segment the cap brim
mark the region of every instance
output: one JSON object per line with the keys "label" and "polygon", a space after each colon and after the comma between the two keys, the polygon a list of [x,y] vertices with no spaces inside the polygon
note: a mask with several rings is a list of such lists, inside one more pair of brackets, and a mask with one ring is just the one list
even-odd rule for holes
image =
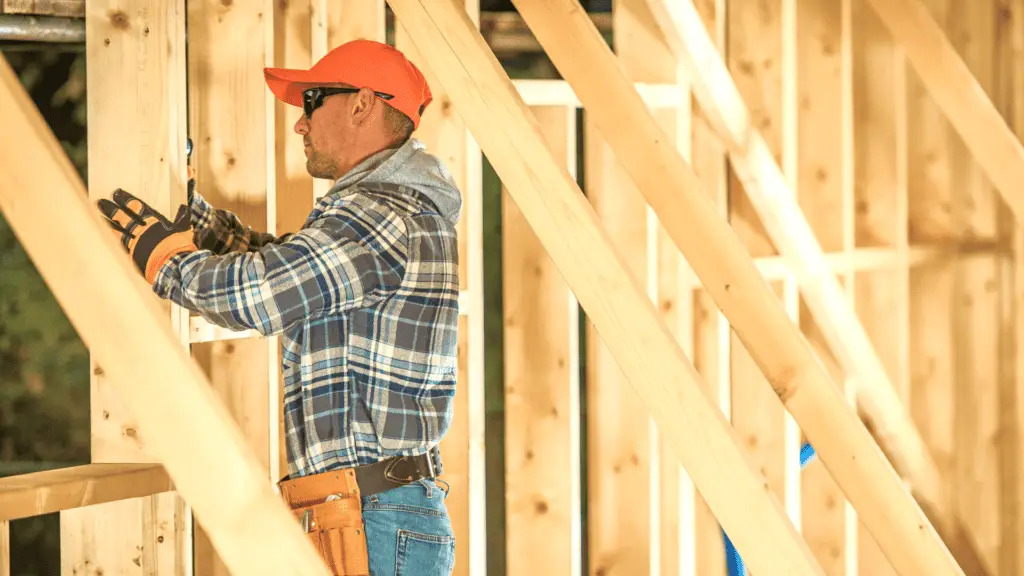
{"label": "cap brim", "polygon": [[277,68],[264,68],[264,74],[267,85],[276,98],[292,106],[302,107],[302,93],[306,86],[322,83],[324,79],[319,79],[316,73],[308,70]]}

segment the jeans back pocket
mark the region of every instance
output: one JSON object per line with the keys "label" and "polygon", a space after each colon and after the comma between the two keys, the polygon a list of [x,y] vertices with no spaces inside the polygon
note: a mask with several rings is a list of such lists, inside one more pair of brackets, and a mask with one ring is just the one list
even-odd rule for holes
{"label": "jeans back pocket", "polygon": [[453,572],[455,560],[455,541],[454,536],[425,534],[408,530],[399,529],[397,539],[396,562],[396,576],[450,576]]}

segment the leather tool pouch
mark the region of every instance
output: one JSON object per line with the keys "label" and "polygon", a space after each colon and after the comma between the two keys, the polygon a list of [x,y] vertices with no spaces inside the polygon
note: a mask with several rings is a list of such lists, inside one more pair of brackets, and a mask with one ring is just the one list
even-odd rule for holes
{"label": "leather tool pouch", "polygon": [[367,544],[362,513],[360,496],[353,471],[347,470],[339,472],[332,472],[281,483],[282,495],[293,510],[293,514],[306,531],[307,536],[334,576],[369,576]]}

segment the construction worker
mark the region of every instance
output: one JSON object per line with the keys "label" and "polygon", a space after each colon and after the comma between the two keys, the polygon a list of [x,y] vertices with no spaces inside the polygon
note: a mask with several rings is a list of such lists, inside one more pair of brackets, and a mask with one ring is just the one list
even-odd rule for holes
{"label": "construction worker", "polygon": [[424,76],[400,51],[378,42],[354,41],[335,48],[308,70],[265,69],[265,78],[271,92],[280,100],[303,110],[293,128],[303,141],[310,176],[334,181],[300,230],[279,237],[247,227],[232,213],[212,208],[190,181],[188,202],[170,221],[128,192],[119,190],[98,205],[154,292],[223,327],[281,336],[288,476],[278,484],[282,496],[334,574],[449,576],[454,566],[454,537],[445,503],[449,486],[436,478],[442,469],[437,445],[450,426],[456,377],[459,280],[456,226],[461,210],[461,195],[444,165],[411,136],[432,96]]}

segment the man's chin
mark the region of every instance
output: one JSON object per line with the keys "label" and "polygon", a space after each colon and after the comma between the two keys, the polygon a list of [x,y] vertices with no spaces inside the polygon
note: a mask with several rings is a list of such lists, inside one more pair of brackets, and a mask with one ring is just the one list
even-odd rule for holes
{"label": "man's chin", "polygon": [[332,180],[334,179],[334,173],[331,168],[312,160],[307,160],[306,167],[307,172],[314,178]]}

